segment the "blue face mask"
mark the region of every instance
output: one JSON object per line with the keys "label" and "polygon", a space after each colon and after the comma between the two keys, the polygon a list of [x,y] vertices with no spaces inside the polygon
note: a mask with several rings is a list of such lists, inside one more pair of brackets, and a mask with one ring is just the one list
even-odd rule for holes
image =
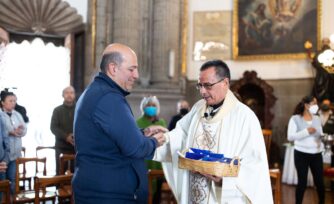
{"label": "blue face mask", "polygon": [[157,115],[157,107],[151,106],[147,106],[149,107],[145,107],[144,110],[145,115],[152,117]]}

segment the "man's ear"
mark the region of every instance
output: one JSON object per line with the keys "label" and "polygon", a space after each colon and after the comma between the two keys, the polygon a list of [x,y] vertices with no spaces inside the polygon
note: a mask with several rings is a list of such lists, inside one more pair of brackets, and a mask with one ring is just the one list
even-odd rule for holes
{"label": "man's ear", "polygon": [[108,73],[112,76],[115,76],[116,71],[117,67],[118,66],[114,63],[109,63],[108,66],[107,71],[106,69],[107,73]]}

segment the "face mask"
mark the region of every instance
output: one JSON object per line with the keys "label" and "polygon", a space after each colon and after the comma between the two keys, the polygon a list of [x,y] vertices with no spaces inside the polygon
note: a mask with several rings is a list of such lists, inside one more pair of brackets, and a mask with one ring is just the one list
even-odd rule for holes
{"label": "face mask", "polygon": [[152,117],[157,115],[157,107],[151,106],[147,106],[149,107],[145,107],[144,110],[144,114],[148,116]]}
{"label": "face mask", "polygon": [[314,115],[316,114],[319,108],[318,105],[311,105],[309,109],[309,112]]}
{"label": "face mask", "polygon": [[180,113],[181,115],[185,115],[189,112],[188,109],[184,108],[182,108],[181,110],[180,108]]}
{"label": "face mask", "polygon": [[321,110],[326,112],[327,111],[331,108],[327,105],[325,104],[324,104],[322,105],[321,106]]}

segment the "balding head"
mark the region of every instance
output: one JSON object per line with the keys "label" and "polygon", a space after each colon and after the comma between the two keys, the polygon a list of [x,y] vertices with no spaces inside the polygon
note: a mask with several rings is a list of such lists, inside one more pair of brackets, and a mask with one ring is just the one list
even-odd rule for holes
{"label": "balding head", "polygon": [[103,55],[108,54],[114,52],[121,52],[119,53],[125,54],[127,52],[132,52],[132,54],[136,55],[134,51],[129,47],[125,45],[118,43],[112,43],[114,44],[109,44],[105,49],[103,52]]}
{"label": "balding head", "polygon": [[75,100],[75,90],[73,86],[69,86],[65,88],[64,87],[62,94],[62,95],[64,99],[64,103],[68,105],[70,105],[74,104]]}
{"label": "balding head", "polygon": [[138,66],[137,57],[134,51],[129,47],[125,45],[117,43],[115,43],[107,46],[103,52],[102,60],[100,66],[102,72],[106,74],[114,81],[125,90],[130,91],[135,81],[138,77],[138,69],[137,71]]}

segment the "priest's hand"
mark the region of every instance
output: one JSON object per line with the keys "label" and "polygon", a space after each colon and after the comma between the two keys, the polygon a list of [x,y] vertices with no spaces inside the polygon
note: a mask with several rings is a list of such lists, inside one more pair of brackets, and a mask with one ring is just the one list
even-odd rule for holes
{"label": "priest's hand", "polygon": [[156,139],[158,143],[158,147],[163,145],[165,143],[166,139],[163,132],[160,132],[156,134],[152,136],[152,137]]}
{"label": "priest's hand", "polygon": [[221,185],[222,183],[222,179],[223,179],[222,177],[218,177],[213,175],[201,173],[196,171],[192,171],[192,173],[195,173],[200,174],[209,179],[213,181],[218,185]]}
{"label": "priest's hand", "polygon": [[222,177],[218,177],[213,175],[207,174],[201,174],[213,181],[217,183],[222,181]]}
{"label": "priest's hand", "polygon": [[150,126],[144,129],[144,135],[150,137],[156,134],[162,132],[160,133],[164,133],[168,131],[169,130],[161,126],[155,125],[151,125],[153,126]]}

